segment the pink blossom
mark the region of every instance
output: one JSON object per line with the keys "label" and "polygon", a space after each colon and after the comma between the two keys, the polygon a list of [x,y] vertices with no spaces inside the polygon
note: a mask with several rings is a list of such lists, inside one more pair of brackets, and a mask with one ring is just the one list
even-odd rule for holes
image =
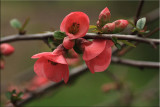
{"label": "pink blossom", "polygon": [[92,73],[97,72],[101,72],[108,68],[109,64],[110,66],[111,56],[112,54],[111,47],[113,44],[114,43],[110,40],[101,40],[95,39],[97,40],[93,40],[93,42],[89,44],[85,44],[84,42],[84,48],[83,59],[85,60],[86,64]]}
{"label": "pink blossom", "polygon": [[107,7],[103,9],[99,15],[99,20],[97,21],[97,25],[98,27],[102,27],[107,23],[109,22],[111,14],[110,13],[109,9]]}
{"label": "pink blossom", "polygon": [[109,23],[105,24],[102,28],[102,32],[105,33],[112,33],[115,29],[115,23]]}
{"label": "pink blossom", "polygon": [[1,54],[6,55],[6,56],[12,54],[14,51],[14,47],[7,43],[4,43],[0,45],[0,50]]}
{"label": "pink blossom", "polygon": [[65,58],[64,58],[63,54],[63,50],[58,47],[57,49],[56,49],[52,52],[45,52],[37,54],[32,56],[32,58],[39,58],[34,65],[34,69],[35,73],[39,76],[45,77],[50,80],[52,81],[59,82],[63,79],[66,84],[69,78],[69,70],[68,65]]}
{"label": "pink blossom", "polygon": [[71,39],[75,39],[85,36],[85,35],[87,32],[89,28],[89,19],[87,15],[85,13],[81,12],[72,12],[66,16],[63,20],[60,26],[60,30],[63,32],[65,32],[67,36]]}
{"label": "pink blossom", "polygon": [[124,30],[128,25],[128,21],[123,19],[119,19],[121,20],[117,20],[112,23],[115,23],[115,33],[118,32],[120,32]]}

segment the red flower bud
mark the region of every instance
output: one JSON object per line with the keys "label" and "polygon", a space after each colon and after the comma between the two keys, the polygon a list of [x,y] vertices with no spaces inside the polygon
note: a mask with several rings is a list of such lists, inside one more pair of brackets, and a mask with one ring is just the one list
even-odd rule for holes
{"label": "red flower bud", "polygon": [[115,29],[115,23],[108,23],[102,27],[102,32],[105,33],[112,33]]}
{"label": "red flower bud", "polygon": [[109,22],[111,14],[110,13],[109,9],[106,7],[107,8],[103,9],[99,15],[99,23],[97,23],[97,26],[103,27],[105,24]]}
{"label": "red flower bud", "polygon": [[14,47],[9,44],[5,43],[4,43],[0,45],[0,50],[3,55],[9,55],[13,53],[14,51]]}
{"label": "red flower bud", "polygon": [[115,23],[115,31],[113,32],[117,33],[123,31],[128,25],[128,21],[127,20],[119,19],[121,20],[117,20],[112,23]]}
{"label": "red flower bud", "polygon": [[67,49],[72,49],[75,43],[74,40],[71,40],[67,37],[65,37],[63,41],[63,46]]}
{"label": "red flower bud", "polygon": [[4,60],[0,60],[0,69],[4,69],[5,64]]}

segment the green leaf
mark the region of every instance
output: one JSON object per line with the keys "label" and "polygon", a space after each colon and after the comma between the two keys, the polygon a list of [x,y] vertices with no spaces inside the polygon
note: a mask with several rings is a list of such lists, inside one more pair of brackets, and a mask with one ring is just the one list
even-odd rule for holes
{"label": "green leaf", "polygon": [[117,40],[127,45],[132,47],[136,47],[133,43],[129,42],[126,40]]}
{"label": "green leaf", "polygon": [[136,27],[141,30],[144,28],[146,22],[146,18],[145,17],[140,19],[137,21]]}
{"label": "green leaf", "polygon": [[21,98],[23,96],[23,92],[19,92],[17,96],[17,97]]}
{"label": "green leaf", "polygon": [[112,36],[112,40],[116,45],[117,42],[117,38],[113,37]]}
{"label": "green leaf", "polygon": [[20,22],[16,19],[12,19],[10,22],[10,24],[13,28],[20,29],[21,29],[22,26]]}
{"label": "green leaf", "polygon": [[95,25],[89,25],[89,29],[96,29],[98,27]]}
{"label": "green leaf", "polygon": [[121,49],[121,45],[118,43],[116,43],[115,46],[120,50]]}
{"label": "green leaf", "polygon": [[65,38],[63,37],[67,37],[66,36],[65,32],[57,31],[55,31],[54,34],[54,38],[58,40],[63,40]]}
{"label": "green leaf", "polygon": [[149,33],[151,31],[148,30],[143,33]]}
{"label": "green leaf", "polygon": [[11,94],[12,92],[12,94],[16,94],[16,90],[14,90],[16,89],[12,90]]}
{"label": "green leaf", "polygon": [[8,99],[11,100],[12,94],[11,92],[6,92],[5,94]]}
{"label": "green leaf", "polygon": [[48,43],[53,43],[53,39],[49,38],[48,39]]}

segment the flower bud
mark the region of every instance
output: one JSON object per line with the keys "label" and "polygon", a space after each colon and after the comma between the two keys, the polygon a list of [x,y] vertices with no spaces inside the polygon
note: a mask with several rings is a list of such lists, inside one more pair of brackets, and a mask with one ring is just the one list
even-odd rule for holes
{"label": "flower bud", "polygon": [[72,49],[75,43],[74,40],[71,40],[67,37],[65,37],[63,41],[63,46],[67,49]]}
{"label": "flower bud", "polygon": [[97,26],[103,27],[105,24],[109,22],[111,14],[110,13],[109,9],[106,7],[107,8],[103,9],[99,15],[99,23],[97,23]]}
{"label": "flower bud", "polygon": [[4,60],[0,60],[0,69],[4,69],[5,64]]}
{"label": "flower bud", "polygon": [[102,32],[105,33],[112,33],[115,29],[115,23],[108,23],[102,27]]}
{"label": "flower bud", "polygon": [[0,45],[0,51],[2,54],[7,56],[8,55],[12,54],[14,51],[14,47],[9,44],[5,43],[4,43]]}
{"label": "flower bud", "polygon": [[117,20],[112,23],[115,23],[115,31],[113,32],[117,33],[123,31],[128,25],[128,21],[127,20],[119,19],[121,20]]}

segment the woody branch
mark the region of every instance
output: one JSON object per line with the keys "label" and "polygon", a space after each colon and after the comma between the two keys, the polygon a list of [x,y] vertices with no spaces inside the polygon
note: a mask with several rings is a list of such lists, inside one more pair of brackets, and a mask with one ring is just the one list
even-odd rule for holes
{"label": "woody branch", "polygon": [[[136,35],[130,35],[114,34],[100,34],[92,33],[88,33],[83,37],[86,39],[112,39],[112,37],[116,37],[117,39],[124,40],[138,41],[141,42],[148,43],[150,44],[152,42],[156,44],[160,44],[160,39],[155,39],[145,38],[139,37]],[[31,34],[22,35],[16,34],[18,35],[13,35],[2,38],[1,37],[0,43],[11,42],[17,41],[28,40],[41,40],[49,38],[49,37],[54,38],[54,32],[47,32],[47,33]]]}

